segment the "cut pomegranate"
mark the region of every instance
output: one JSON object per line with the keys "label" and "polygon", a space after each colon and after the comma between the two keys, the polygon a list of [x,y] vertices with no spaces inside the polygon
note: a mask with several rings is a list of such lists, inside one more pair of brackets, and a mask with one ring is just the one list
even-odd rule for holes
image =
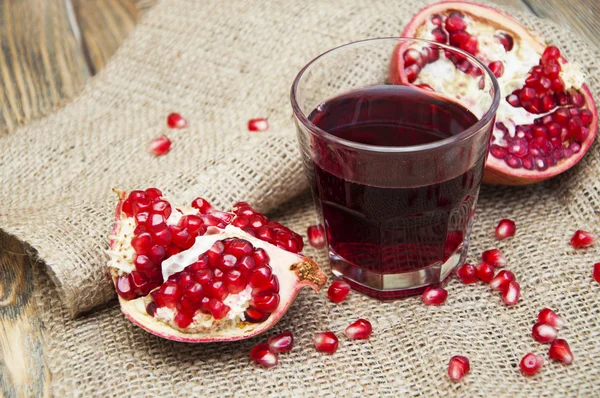
{"label": "cut pomegranate", "polygon": [[268,345],[271,351],[276,354],[284,352],[288,352],[292,350],[294,340],[291,332],[287,331],[272,337],[268,339]]}
{"label": "cut pomegranate", "polygon": [[481,263],[476,266],[477,274],[478,278],[483,282],[486,283],[490,283],[491,281],[494,277],[495,272],[494,267],[488,264],[484,263]]}
{"label": "cut pomegranate", "polygon": [[445,289],[437,287],[432,287],[430,286],[423,292],[422,297],[423,302],[427,305],[435,305],[435,306],[443,304],[447,300],[448,293]]}
{"label": "cut pomegranate", "polygon": [[563,327],[565,324],[564,320],[553,311],[548,308],[543,308],[538,314],[538,322],[550,325],[557,329]]}
{"label": "cut pomegranate", "polygon": [[600,283],[600,263],[595,263],[593,266],[593,277],[596,282]]}
{"label": "cut pomegranate", "polygon": [[498,224],[495,230],[495,235],[498,240],[503,240],[510,237],[514,236],[516,232],[516,225],[514,221],[509,219],[502,219]]}
{"label": "cut pomegranate", "polygon": [[332,354],[337,350],[338,346],[338,339],[333,332],[321,332],[314,335],[313,341],[315,348],[319,351],[325,352],[331,354]]}
{"label": "cut pomegranate", "polygon": [[516,279],[515,275],[510,271],[502,270],[490,281],[490,286],[493,290],[497,290],[504,291],[507,284]]}
{"label": "cut pomegranate", "polygon": [[555,339],[552,343],[548,353],[551,358],[557,361],[564,362],[562,363],[568,364],[572,363],[574,358],[569,346],[566,340],[562,339]]}
{"label": "cut pomegranate", "polygon": [[170,139],[165,135],[159,137],[152,140],[149,146],[150,152],[156,156],[160,156],[164,155],[169,152],[172,144]]}
{"label": "cut pomegranate", "polygon": [[519,366],[522,372],[526,375],[532,375],[536,373],[536,372],[540,370],[544,363],[544,359],[541,355],[537,355],[532,353],[527,353],[522,359]]}
{"label": "cut pomegranate", "polygon": [[324,247],[326,242],[325,237],[325,233],[324,229],[322,225],[312,225],[308,227],[307,232],[309,242],[312,246],[316,248],[320,248]]}
{"label": "cut pomegranate", "polygon": [[167,124],[169,128],[185,128],[187,125],[187,121],[178,113],[170,113],[167,118]]}
{"label": "cut pomegranate", "polygon": [[372,326],[370,322],[366,320],[361,318],[356,321],[347,327],[345,331],[346,336],[350,339],[368,339],[372,332]]}
{"label": "cut pomegranate", "polygon": [[556,328],[551,325],[539,322],[532,327],[532,335],[535,340],[541,343],[549,343],[553,341],[557,338],[558,332]]}
{"label": "cut pomegranate", "polygon": [[516,305],[519,300],[520,296],[520,286],[518,282],[514,281],[510,281],[502,287],[502,292],[502,296],[501,294],[502,299],[506,305],[511,306]]}
{"label": "cut pomegranate", "polygon": [[[452,45],[476,56],[497,76],[501,91],[501,99],[497,114],[483,181],[487,183],[510,185],[526,185],[546,180],[567,170],[577,163],[589,149],[597,134],[598,125],[596,105],[588,88],[583,82],[585,76],[578,66],[567,62],[557,47],[549,46],[507,14],[487,6],[465,2],[445,1],[427,6],[418,12],[408,24],[400,36],[421,38]],[[436,57],[429,57],[434,51],[399,45],[393,55],[390,70],[390,81],[396,84],[428,85],[432,91],[449,92],[447,85],[456,84],[478,90],[478,77],[468,62],[450,53],[439,52]],[[429,69],[442,67],[453,71],[454,75],[447,79],[433,79]],[[421,52],[425,61],[420,63],[413,61],[417,57],[408,53]]]}
{"label": "cut pomegranate", "polygon": [[248,130],[251,131],[256,132],[260,132],[268,130],[269,126],[268,121],[266,118],[256,118],[254,119],[250,119],[248,122]]}
{"label": "cut pomegranate", "polygon": [[347,296],[350,290],[350,285],[346,282],[342,280],[335,280],[330,286],[327,293],[330,300],[336,303],[342,302]]}
{"label": "cut pomegranate", "polygon": [[478,276],[477,269],[471,264],[467,263],[459,267],[456,271],[456,275],[460,278],[463,283],[468,284],[476,283],[478,280]]}
{"label": "cut pomegranate", "polygon": [[585,248],[590,246],[594,244],[595,240],[596,239],[594,235],[588,232],[581,230],[577,230],[571,238],[570,241],[571,245],[575,248]]}
{"label": "cut pomegranate", "polygon": [[495,248],[482,252],[482,261],[485,263],[490,265],[494,267],[504,267],[507,263],[506,259],[499,249]]}
{"label": "cut pomegranate", "polygon": [[269,368],[277,365],[278,361],[276,354],[270,350],[269,345],[265,344],[259,344],[251,349],[250,353],[250,357],[258,364],[264,367]]}
{"label": "cut pomegranate", "polygon": [[453,356],[449,362],[448,369],[447,373],[451,380],[455,382],[460,381],[470,370],[470,364],[468,358],[464,356]]}
{"label": "cut pomegranate", "polygon": [[151,333],[172,340],[193,342],[231,341],[250,337],[263,332],[273,326],[284,314],[302,287],[309,286],[318,291],[326,282],[326,276],[312,260],[297,253],[303,248],[302,238],[298,234],[258,213],[246,203],[237,203],[231,213],[214,209],[202,198],[194,199],[191,207],[177,208],[164,199],[159,189],[151,188],[145,191],[118,192],[120,200],[117,206],[117,219],[111,240],[109,269],[117,290],[122,311],[130,320]]}

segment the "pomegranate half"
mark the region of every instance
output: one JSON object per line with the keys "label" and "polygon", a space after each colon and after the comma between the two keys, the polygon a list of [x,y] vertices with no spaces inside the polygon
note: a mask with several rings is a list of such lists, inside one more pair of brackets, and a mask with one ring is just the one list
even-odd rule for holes
{"label": "pomegranate half", "polygon": [[294,300],[301,288],[310,285],[316,292],[325,285],[327,278],[315,262],[299,253],[303,247],[302,237],[280,224],[255,211],[248,203],[237,203],[230,212],[216,210],[204,199],[198,198],[188,207],[173,207],[156,187],[143,191],[137,190],[130,193],[114,190],[120,196],[116,209],[116,221],[110,243],[108,269],[117,291],[122,311],[130,321],[151,333],[170,340],[195,343],[240,340],[262,333],[277,323]]}
{"label": "pomegranate half", "polygon": [[[596,105],[588,88],[583,82],[584,76],[577,64],[568,62],[556,47],[550,46],[508,15],[491,7],[465,2],[449,2],[433,4],[419,11],[407,25],[401,36],[425,39],[457,47],[477,57],[497,76],[501,90],[501,97],[483,179],[485,183],[508,185],[526,185],[546,180],[568,170],[584,156],[596,137],[598,126]],[[465,59],[423,49],[421,54],[400,45],[396,49],[390,66],[390,81],[395,84],[413,84],[419,87],[441,91],[445,85],[464,84],[465,79],[477,79],[477,70]],[[432,79],[426,71],[445,68],[449,71],[446,79]]]}

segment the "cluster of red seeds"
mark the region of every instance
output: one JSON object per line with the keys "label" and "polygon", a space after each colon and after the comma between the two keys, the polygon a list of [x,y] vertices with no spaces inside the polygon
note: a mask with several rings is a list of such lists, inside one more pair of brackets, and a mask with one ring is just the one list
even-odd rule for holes
{"label": "cluster of red seeds", "polygon": [[166,307],[177,311],[174,321],[180,329],[186,328],[192,321],[197,311],[211,315],[218,320],[223,319],[231,309],[222,302],[231,294],[241,293],[249,285],[252,289],[250,307],[245,311],[246,322],[263,322],[279,306],[279,283],[269,264],[270,260],[268,255],[262,248],[256,248],[247,240],[236,238],[228,238],[217,242],[206,252],[199,256],[197,261],[188,266],[182,271],[173,275],[155,291],[151,295],[154,301],[147,308],[148,313],[153,316],[157,307]]}

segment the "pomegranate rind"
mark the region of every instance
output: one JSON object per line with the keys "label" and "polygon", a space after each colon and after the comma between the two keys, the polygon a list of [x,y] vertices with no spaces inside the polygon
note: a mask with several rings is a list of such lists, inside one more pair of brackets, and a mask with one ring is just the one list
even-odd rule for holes
{"label": "pomegranate rind", "polygon": [[[486,163],[484,176],[482,182],[488,184],[517,186],[528,185],[545,181],[562,173],[571,168],[581,160],[594,142],[598,129],[598,116],[596,104],[587,85],[583,84],[580,90],[585,98],[584,108],[592,111],[593,117],[589,127],[590,132],[587,138],[582,142],[580,151],[566,159],[562,159],[554,166],[550,167],[545,171],[521,169],[512,169],[502,160],[489,155]],[[443,1],[425,7],[416,13],[407,25],[401,35],[403,37],[416,37],[417,30],[422,25],[434,14],[446,13],[452,11],[456,11],[473,16],[478,19],[484,19],[491,25],[496,26],[509,33],[519,40],[525,41],[533,47],[540,56],[546,47],[545,43],[520,23],[503,11],[487,6],[469,2]],[[390,81],[395,84],[403,84],[406,80],[401,66],[403,49],[399,47],[394,53],[391,68]],[[568,61],[561,57],[562,62]]]}
{"label": "pomegranate rind", "polygon": [[[119,302],[122,313],[133,323],[150,333],[159,337],[179,342],[194,343],[224,342],[242,340],[261,334],[274,326],[285,314],[303,287],[310,287],[317,293],[327,282],[327,277],[314,260],[297,253],[298,262],[287,268],[279,267],[272,263],[273,271],[278,277],[282,286],[285,281],[290,281],[291,289],[281,289],[279,293],[280,299],[280,304],[267,320],[261,323],[239,322],[235,328],[227,328],[215,329],[194,333],[185,333],[157,320],[147,313],[145,296],[130,300],[125,300],[119,296]],[[114,189],[119,198],[115,213],[115,222],[111,236],[116,236],[118,231],[122,215],[122,204],[129,194],[125,191]],[[116,269],[109,267],[110,278],[116,286],[118,274]],[[110,238],[110,245],[112,249],[116,239]]]}

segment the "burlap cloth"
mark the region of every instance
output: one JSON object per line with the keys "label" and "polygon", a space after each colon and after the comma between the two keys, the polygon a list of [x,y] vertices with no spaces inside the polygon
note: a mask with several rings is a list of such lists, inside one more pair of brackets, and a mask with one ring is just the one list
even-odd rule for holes
{"label": "burlap cloth", "polygon": [[[50,117],[1,138],[0,181],[0,228],[27,242],[46,267],[36,269],[37,299],[44,322],[47,341],[46,355],[56,396],[110,395],[115,396],[352,396],[375,395],[400,396],[529,396],[600,395],[600,356],[598,311],[600,288],[591,278],[591,263],[600,260],[598,248],[576,251],[567,244],[570,236],[577,227],[598,232],[600,147],[596,144],[577,168],[549,182],[528,188],[483,187],[472,238],[471,259],[496,244],[492,229],[501,217],[517,219],[518,237],[500,243],[521,283],[522,301],[510,309],[484,286],[450,282],[448,303],[440,307],[426,307],[416,298],[384,303],[354,293],[341,305],[332,304],[325,295],[304,291],[274,331],[293,330],[297,343],[292,353],[280,355],[280,365],[268,371],[251,365],[248,354],[251,347],[271,334],[231,344],[186,345],[159,339],[130,324],[120,313],[103,269],[115,198],[109,188],[161,187],[174,200],[189,200],[201,194],[220,207],[242,199],[255,203],[297,230],[302,231],[315,219],[298,157],[288,95],[294,76],[309,59],[331,47],[362,38],[398,35],[412,14],[427,3],[421,0],[185,1],[160,2],[142,21],[111,62],[75,102]],[[524,378],[518,370],[518,361],[527,352],[545,353],[548,348],[533,341],[529,332],[539,309],[550,305],[570,323],[560,334],[569,341],[576,359],[570,367],[549,361],[535,378]],[[591,49],[571,33],[545,20],[517,14],[517,18],[562,48],[569,59],[581,61],[587,69],[589,84],[597,99],[600,88],[597,49]],[[314,332],[331,329],[341,336],[344,327],[358,317],[369,318],[375,333],[369,341],[351,342],[342,337],[339,350],[332,357],[316,352],[311,343]],[[175,143],[169,155],[157,159],[146,153],[149,140],[165,131],[165,114],[178,110],[190,121],[187,129],[168,132]],[[453,384],[445,375],[448,359],[457,353],[470,357],[472,370],[462,383]],[[248,118],[269,116],[271,132],[252,135],[245,130]]]}

